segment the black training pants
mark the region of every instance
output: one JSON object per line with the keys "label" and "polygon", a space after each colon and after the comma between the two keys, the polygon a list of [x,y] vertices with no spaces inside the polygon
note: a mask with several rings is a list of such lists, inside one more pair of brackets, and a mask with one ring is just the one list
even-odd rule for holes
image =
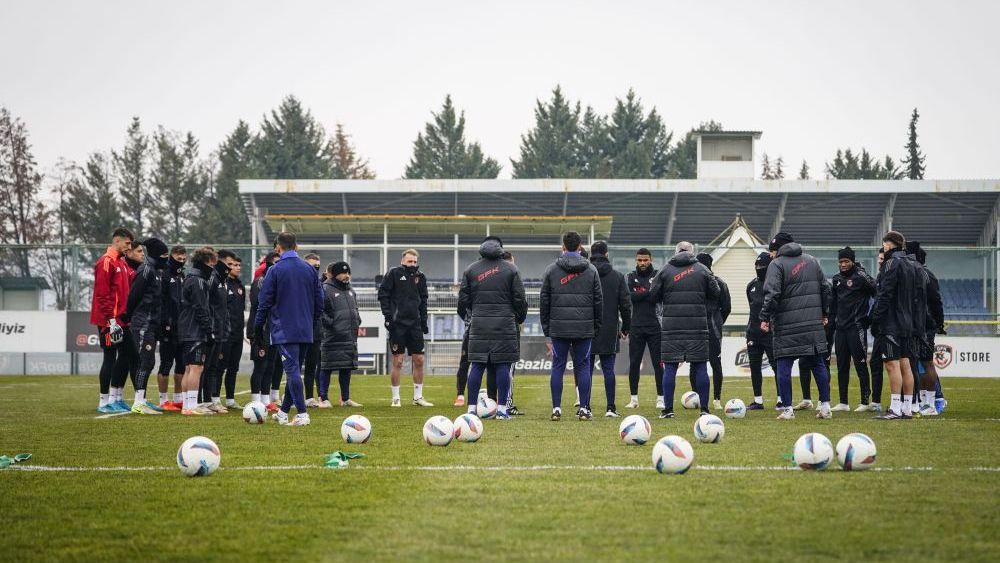
{"label": "black training pants", "polygon": [[131,330],[127,327],[123,327],[123,341],[117,346],[118,354],[115,363],[111,382],[111,386],[117,388],[122,388],[131,374],[134,389],[139,389],[136,385],[135,370],[133,368],[137,366],[138,362],[138,348]]}
{"label": "black training pants", "polygon": [[156,357],[156,341],[152,332],[147,329],[141,329],[131,328],[133,342],[137,345],[135,359],[136,364],[132,370],[134,372],[133,383],[136,390],[146,390],[149,377],[155,365]]}
{"label": "black training pants", "polygon": [[637,395],[640,376],[640,370],[643,356],[647,348],[654,369],[656,392],[657,396],[663,396],[662,381],[663,368],[661,362],[661,333],[659,327],[633,327],[629,335],[629,386],[631,395]]}
{"label": "black training pants", "polygon": [[[762,372],[763,358],[766,353],[768,362],[772,370],[777,385],[777,370],[776,359],[774,358],[773,345],[769,340],[764,342],[747,342],[747,352],[750,366],[752,387],[754,397],[758,397],[762,396],[762,385],[763,377]],[[776,392],[776,397],[780,397],[780,393]]]}
{"label": "black training pants", "polygon": [[305,390],[305,398],[310,399],[314,398],[314,393],[316,378],[318,371],[321,342],[314,342],[307,355],[305,361],[303,374],[303,378]]}
{"label": "black training pants", "polygon": [[839,398],[839,403],[848,404],[848,391],[850,370],[852,359],[857,372],[860,384],[861,404],[868,404],[871,390],[870,386],[871,380],[867,363],[867,338],[866,331],[860,327],[837,329],[834,336],[835,348],[837,355]]}

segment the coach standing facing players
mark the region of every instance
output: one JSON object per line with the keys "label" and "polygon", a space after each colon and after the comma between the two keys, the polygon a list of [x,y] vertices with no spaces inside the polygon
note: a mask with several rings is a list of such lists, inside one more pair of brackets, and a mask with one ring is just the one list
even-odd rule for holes
{"label": "coach standing facing players", "polygon": [[418,268],[419,253],[414,249],[406,249],[402,255],[400,265],[389,270],[384,276],[378,290],[378,298],[384,318],[384,325],[389,333],[390,350],[392,355],[391,382],[391,407],[400,407],[400,379],[404,353],[409,353],[412,362],[413,392],[413,405],[428,407],[435,406],[424,399],[422,392],[424,372],[424,335],[429,333],[427,309],[428,292],[426,276]]}
{"label": "coach standing facing players", "polygon": [[827,309],[827,294],[824,290],[825,278],[818,261],[809,254],[803,254],[801,246],[787,233],[779,232],[769,244],[769,250],[774,258],[767,271],[764,286],[765,297],[760,314],[762,332],[773,332],[773,345],[777,361],[779,389],[784,410],[777,419],[793,419],[791,371],[793,362],[797,359],[813,362],[820,401],[817,418],[831,418],[829,376],[824,357],[828,349],[825,327],[828,321],[823,312]]}
{"label": "coach standing facing players", "polygon": [[683,241],[675,246],[676,253],[661,269],[653,280],[650,290],[654,302],[661,304],[661,359],[663,363],[663,379],[664,405],[659,418],[674,418],[673,405],[677,371],[681,363],[688,362],[693,375],[702,413],[709,413],[709,379],[706,366],[710,356],[708,306],[709,301],[719,298],[720,290],[717,280],[710,270],[696,259],[691,242]]}
{"label": "coach standing facing players", "polygon": [[[514,264],[503,259],[502,241],[499,237],[488,236],[481,245],[479,251],[481,259],[470,265],[462,275],[457,308],[458,315],[463,319],[468,319],[468,360],[471,365],[469,373],[468,388],[470,398],[478,397],[483,375],[488,365],[495,366],[498,402],[496,418],[502,420],[509,419],[507,400],[510,394],[512,364],[519,359],[519,342],[518,325],[524,322],[527,314],[527,303],[524,288],[517,268]],[[476,411],[476,402],[469,400],[468,411],[473,415]]]}
{"label": "coach standing facing players", "polygon": [[581,238],[578,233],[571,231],[563,234],[562,245],[563,254],[544,271],[539,298],[539,313],[544,335],[551,339],[553,357],[550,384],[553,409],[550,420],[557,421],[561,419],[561,399],[563,387],[563,377],[567,364],[568,356],[572,351],[573,371],[580,390],[580,406],[576,414],[580,420],[591,420],[590,399],[591,384],[589,363],[592,340],[600,331],[603,312],[603,296],[598,271],[581,254]]}
{"label": "coach standing facing players", "polygon": [[[284,425],[304,426],[310,423],[305,400],[302,376],[303,363],[314,341],[313,330],[317,318],[322,315],[324,296],[315,269],[298,256],[295,234],[283,232],[276,237],[276,245],[280,258],[264,278],[259,297],[255,321],[255,334],[262,334],[265,322],[270,321],[271,343],[277,346],[287,377],[285,392],[280,410],[274,416],[278,423]],[[296,417],[290,422],[288,416],[293,403],[297,411]]]}
{"label": "coach standing facing players", "polygon": [[629,379],[630,401],[625,407],[631,409],[638,408],[639,402],[638,391],[642,359],[648,348],[651,363],[654,373],[656,393],[656,408],[663,410],[662,365],[660,360],[661,330],[657,307],[649,292],[650,285],[657,273],[652,264],[652,258],[649,250],[641,247],[636,254],[636,269],[629,273],[626,280],[632,306],[632,316],[629,334]]}
{"label": "coach standing facing players", "polygon": [[[749,314],[746,332],[747,353],[750,367],[752,388],[754,396],[753,401],[748,405],[747,410],[763,410],[763,398],[762,394],[763,378],[762,370],[763,360],[765,354],[777,382],[776,374],[777,370],[774,354],[772,333],[761,331],[760,312],[763,306],[764,292],[763,288],[767,270],[772,260],[771,255],[767,252],[760,252],[755,261],[755,277],[748,284],[746,290],[749,308]],[[782,405],[779,397],[776,402],[776,407],[780,409]]]}

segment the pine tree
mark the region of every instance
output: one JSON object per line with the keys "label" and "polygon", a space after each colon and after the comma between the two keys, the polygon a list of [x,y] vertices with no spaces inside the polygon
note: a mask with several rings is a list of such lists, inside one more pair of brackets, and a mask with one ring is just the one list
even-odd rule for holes
{"label": "pine tree", "polygon": [[330,161],[330,168],[329,177],[335,179],[375,179],[375,173],[371,170],[367,159],[363,159],[358,156],[356,150],[350,142],[350,136],[346,132],[342,124],[338,123],[333,136],[327,146],[327,154]]}
{"label": "pine tree", "polygon": [[251,165],[251,144],[253,140],[248,124],[241,120],[218,148],[216,165],[217,169],[211,187],[211,195],[203,202],[201,217],[189,227],[187,239],[191,241],[208,241],[219,244],[233,243],[240,244],[250,243],[250,224],[239,196],[237,180],[255,177]]}
{"label": "pine tree", "polygon": [[252,150],[254,175],[259,178],[287,178],[314,179],[327,177],[330,169],[330,164],[326,149],[326,135],[323,128],[293,95],[284,99],[279,107],[263,118],[259,135],[254,139]]}
{"label": "pine tree", "polygon": [[170,243],[185,241],[189,227],[205,208],[206,183],[203,166],[198,157],[198,142],[190,132],[182,137],[177,133],[168,131],[161,127],[154,135],[154,164],[151,176],[153,191],[155,195],[151,224],[151,231]]}
{"label": "pine tree", "polygon": [[771,166],[769,158],[766,152],[762,153],[761,166],[761,180],[770,180],[774,179],[774,172]]}
{"label": "pine tree", "polygon": [[780,154],[775,162],[774,166],[773,179],[780,180],[784,178],[784,173],[783,169],[784,165],[783,158]]}
{"label": "pine tree", "polygon": [[611,176],[611,166],[608,154],[609,147],[606,118],[596,113],[589,105],[584,112],[580,123],[579,144],[579,152],[578,156],[581,178],[607,178]]}
{"label": "pine tree", "polygon": [[126,219],[139,238],[147,226],[145,216],[150,204],[150,190],[148,174],[150,154],[149,139],[143,131],[139,117],[134,116],[127,130],[126,143],[121,152],[113,152],[113,160],[121,203]]}
{"label": "pine tree", "polygon": [[608,133],[609,141],[608,145],[612,174],[613,178],[648,178],[665,176],[669,165],[669,147],[672,137],[667,131],[654,107],[646,116],[641,101],[631,88],[624,99],[618,99],[609,120]]}
{"label": "pine tree", "polygon": [[895,180],[901,179],[905,176],[905,171],[901,170],[891,157],[887,155],[880,169],[881,171],[880,179]]}
{"label": "pine tree", "polygon": [[907,154],[902,161],[906,171],[906,177],[910,179],[923,179],[925,170],[925,157],[922,152],[918,143],[917,126],[919,115],[917,108],[914,107],[909,124],[908,141],[905,147]]}
{"label": "pine tree", "polygon": [[800,169],[798,179],[801,180],[806,180],[810,179],[809,174],[809,167],[806,160],[802,160],[802,165]]}
{"label": "pine tree", "polygon": [[[82,177],[74,179],[67,187],[61,211],[67,239],[72,242],[87,244],[102,244],[107,243],[113,230],[123,225],[123,217],[115,193],[112,158],[96,151],[90,155],[81,172]],[[87,263],[93,262],[103,253],[103,249],[88,251]]]}
{"label": "pine tree", "polygon": [[[51,234],[51,224],[52,214],[39,199],[42,177],[37,170],[26,125],[18,118],[12,116],[7,108],[0,106],[0,243],[26,245],[47,242]],[[26,250],[16,250],[0,262],[1,268],[13,267],[14,274],[26,277],[32,275],[29,254]]]}
{"label": "pine tree", "polygon": [[432,113],[433,121],[426,124],[424,132],[419,133],[415,141],[413,154],[403,177],[410,179],[487,178],[497,178],[501,167],[495,159],[484,156],[478,142],[467,143],[464,136],[465,122],[464,111],[457,115],[450,96],[447,95],[440,113]]}
{"label": "pine tree", "polygon": [[877,177],[878,172],[877,167],[880,166],[877,162],[873,163],[871,156],[863,146],[859,162],[858,173],[858,179],[873,179]]}
{"label": "pine tree", "polygon": [[580,103],[572,104],[564,97],[560,87],[556,86],[548,103],[536,99],[535,118],[536,122],[534,128],[526,134],[521,136],[520,160],[511,160],[514,178],[574,178],[583,175],[580,118]]}

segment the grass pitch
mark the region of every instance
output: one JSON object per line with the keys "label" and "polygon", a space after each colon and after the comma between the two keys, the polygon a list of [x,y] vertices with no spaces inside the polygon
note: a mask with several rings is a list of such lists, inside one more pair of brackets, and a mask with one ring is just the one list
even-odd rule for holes
{"label": "grass pitch", "polygon": [[[313,411],[311,427],[247,426],[237,414],[187,419],[177,415],[96,418],[96,377],[0,377],[0,454],[33,453],[25,466],[61,468],[57,471],[0,470],[0,551],[16,561],[221,560],[619,560],[897,560],[901,559],[995,561],[1000,545],[1000,380],[946,379],[949,410],[941,418],[892,422],[873,421],[868,414],[836,413],[832,421],[818,421],[808,412],[789,422],[777,422],[771,409],[726,422],[726,436],[721,444],[697,444],[691,436],[695,412],[679,410],[676,420],[656,420],[651,379],[644,378],[640,413],[651,420],[655,438],[680,433],[695,445],[696,466],[684,476],[659,475],[651,469],[650,446],[623,446],[616,437],[619,419],[549,422],[548,378],[518,377],[517,404],[529,414],[509,422],[489,421],[479,443],[429,448],[421,439],[422,423],[434,413],[454,417],[464,409],[452,407],[454,379],[429,377],[424,393],[437,407],[388,409],[388,378],[356,376],[351,393],[365,408]],[[807,431],[821,431],[835,443],[844,434],[860,430],[877,441],[879,471],[846,473],[834,468],[820,473],[784,469],[795,438]],[[223,452],[221,469],[208,478],[186,479],[174,466],[175,451],[183,440],[198,433],[214,439]],[[361,446],[342,443],[339,423],[353,411],[366,415],[375,426],[372,441]],[[342,471],[322,468],[324,455],[339,449],[367,454]],[[723,397],[750,399],[749,379],[727,379]],[[603,414],[603,388],[595,382],[595,414]],[[572,413],[572,382],[568,377],[563,411]],[[627,403],[627,383],[618,383],[619,404]],[[764,381],[770,402],[774,383]]]}

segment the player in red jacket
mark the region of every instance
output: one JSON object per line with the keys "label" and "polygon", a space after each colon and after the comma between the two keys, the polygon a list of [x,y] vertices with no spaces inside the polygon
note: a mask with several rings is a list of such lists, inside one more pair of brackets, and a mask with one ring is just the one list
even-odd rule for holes
{"label": "player in red jacket", "polygon": [[130,409],[120,394],[121,390],[117,389],[114,397],[110,396],[110,388],[112,377],[117,369],[128,369],[128,359],[126,355],[131,346],[121,346],[128,336],[127,323],[121,318],[125,311],[130,285],[129,271],[123,257],[126,250],[130,248],[134,235],[128,229],[121,227],[112,232],[112,242],[107,251],[95,264],[94,275],[94,286],[90,322],[98,328],[100,345],[103,351],[103,359],[99,377],[100,385],[100,401],[98,411],[103,413],[126,412]]}

